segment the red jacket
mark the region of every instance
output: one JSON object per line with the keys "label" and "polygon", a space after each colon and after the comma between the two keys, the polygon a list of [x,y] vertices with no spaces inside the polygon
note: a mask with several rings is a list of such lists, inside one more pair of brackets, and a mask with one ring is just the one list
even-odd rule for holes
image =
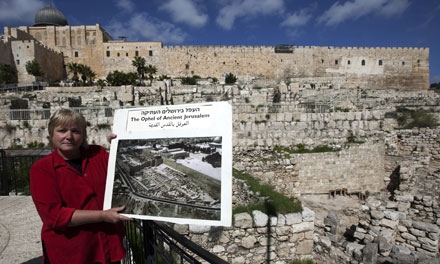
{"label": "red jacket", "polygon": [[107,263],[119,261],[125,257],[125,251],[122,241],[125,234],[123,222],[117,224],[103,223],[89,224],[70,228],[68,225],[75,209],[88,210],[102,210],[103,207],[109,153],[104,148],[91,144],[87,150],[82,150],[82,175],[63,159],[56,149],[50,154],[34,163],[30,170],[30,191],[37,210],[43,222],[41,237],[51,264],[62,264],[69,263],[73,264],[98,263]]}

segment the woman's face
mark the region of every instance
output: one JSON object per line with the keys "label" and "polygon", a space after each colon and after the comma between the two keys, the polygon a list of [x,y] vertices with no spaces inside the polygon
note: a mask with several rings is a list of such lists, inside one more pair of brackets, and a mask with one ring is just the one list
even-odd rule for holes
{"label": "woman's face", "polygon": [[81,130],[75,123],[71,122],[64,125],[59,125],[54,128],[52,139],[53,146],[58,149],[58,151],[64,159],[74,159],[80,157],[80,148],[84,140],[84,136],[81,132]]}

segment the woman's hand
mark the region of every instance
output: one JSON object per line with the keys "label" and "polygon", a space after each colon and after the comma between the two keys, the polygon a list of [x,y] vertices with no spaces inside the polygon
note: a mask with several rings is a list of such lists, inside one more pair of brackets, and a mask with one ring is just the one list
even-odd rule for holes
{"label": "woman's hand", "polygon": [[120,212],[124,210],[125,208],[125,206],[121,206],[119,207],[113,208],[103,211],[103,222],[114,223],[116,223],[120,221],[130,221],[133,219],[120,214]]}
{"label": "woman's hand", "polygon": [[75,210],[72,216],[70,221],[69,226],[78,226],[86,224],[105,222],[112,223],[116,223],[122,221],[130,221],[133,219],[128,217],[118,214],[125,209],[125,206],[121,206],[119,207],[113,208],[106,210],[102,211],[98,210]]}
{"label": "woman's hand", "polygon": [[108,135],[107,138],[107,139],[110,144],[112,140],[117,137],[117,134],[113,133],[112,133]]}

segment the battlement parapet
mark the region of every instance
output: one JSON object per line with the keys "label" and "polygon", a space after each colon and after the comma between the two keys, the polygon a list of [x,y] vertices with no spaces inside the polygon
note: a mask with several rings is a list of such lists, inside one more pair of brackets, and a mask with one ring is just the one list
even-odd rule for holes
{"label": "battlement parapet", "polygon": [[[195,50],[193,51],[204,50],[216,50],[223,49],[226,51],[236,51],[245,49],[248,50],[262,50],[260,49],[275,50],[278,45],[185,45],[169,45],[162,48],[166,50],[177,51],[181,50],[182,51]],[[362,51],[363,50],[372,51],[376,50],[381,51],[393,50],[402,51],[429,51],[429,47],[380,47],[382,46],[375,47],[367,46],[363,47],[339,46],[316,46],[288,45],[294,50],[304,50],[325,49],[342,51],[345,50],[351,51],[356,50]]]}

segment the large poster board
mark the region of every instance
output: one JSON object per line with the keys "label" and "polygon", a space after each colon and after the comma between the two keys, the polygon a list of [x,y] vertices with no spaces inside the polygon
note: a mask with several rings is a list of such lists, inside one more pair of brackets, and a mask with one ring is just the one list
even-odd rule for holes
{"label": "large poster board", "polygon": [[122,205],[126,206],[123,214],[133,218],[157,220],[183,224],[230,226],[232,215],[232,105],[227,102],[211,102],[209,103],[159,106],[115,110],[113,132],[117,134],[117,138],[112,140],[111,145],[104,205],[104,210]]}

